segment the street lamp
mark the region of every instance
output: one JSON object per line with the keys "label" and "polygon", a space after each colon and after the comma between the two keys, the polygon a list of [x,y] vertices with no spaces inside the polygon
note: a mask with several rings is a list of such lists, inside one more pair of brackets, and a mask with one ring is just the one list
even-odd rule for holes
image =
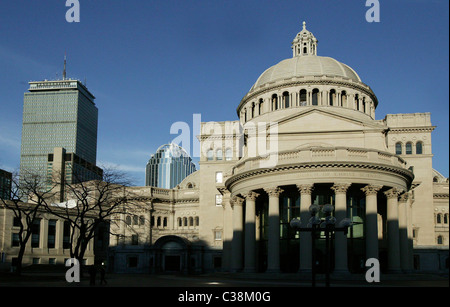
{"label": "street lamp", "polygon": [[340,221],[337,228],[336,225],[336,218],[331,215],[334,210],[334,206],[330,204],[326,204],[322,207],[322,211],[325,215],[325,219],[323,220],[316,216],[320,209],[320,205],[314,204],[309,207],[309,210],[311,216],[306,228],[301,227],[302,222],[300,218],[295,218],[291,220],[290,225],[292,228],[300,232],[311,232],[312,258],[312,286],[315,287],[315,267],[316,263],[315,250],[315,241],[317,237],[317,233],[323,231],[325,232],[326,246],[326,265],[325,269],[326,273],[326,287],[330,287],[330,240],[333,234],[337,231],[342,231],[346,235],[348,232],[348,228],[352,226],[352,222],[349,218],[345,218]]}

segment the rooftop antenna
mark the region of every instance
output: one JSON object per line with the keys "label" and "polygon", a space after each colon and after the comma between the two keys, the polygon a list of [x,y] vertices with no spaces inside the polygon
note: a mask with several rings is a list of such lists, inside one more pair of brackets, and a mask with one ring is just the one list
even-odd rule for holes
{"label": "rooftop antenna", "polygon": [[65,51],[64,62],[63,76],[63,80],[67,79],[66,78],[66,53]]}

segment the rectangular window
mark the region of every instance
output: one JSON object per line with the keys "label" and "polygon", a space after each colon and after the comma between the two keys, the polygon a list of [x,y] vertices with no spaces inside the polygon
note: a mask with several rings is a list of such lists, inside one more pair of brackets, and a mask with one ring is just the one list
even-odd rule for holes
{"label": "rectangular window", "polygon": [[214,233],[215,240],[222,240],[222,231],[218,230],[215,230]]}
{"label": "rectangular window", "polygon": [[49,258],[49,264],[51,265],[55,265],[56,263],[56,258]]}
{"label": "rectangular window", "polygon": [[215,198],[215,202],[216,206],[221,206],[222,204],[222,195],[220,194],[216,194]]}
{"label": "rectangular window", "polygon": [[223,181],[223,173],[221,172],[216,172],[216,178],[215,176],[216,183],[222,183]]}
{"label": "rectangular window", "polygon": [[56,220],[49,220],[48,225],[48,248],[55,248],[55,244],[56,228]]}
{"label": "rectangular window", "polygon": [[20,227],[20,219],[18,217],[14,217],[13,220],[13,226],[16,227]]}
{"label": "rectangular window", "polygon": [[40,258],[33,258],[32,260],[32,264],[36,265],[40,263]]}
{"label": "rectangular window", "polygon": [[64,221],[63,228],[63,249],[70,249],[70,222],[66,221]]}
{"label": "rectangular window", "polygon": [[31,228],[32,234],[31,248],[39,248],[40,246],[40,227],[41,219],[36,219],[33,223]]}
{"label": "rectangular window", "polygon": [[11,246],[14,247],[18,247],[20,245],[19,238],[19,234],[17,233],[13,233],[12,236],[12,241]]}
{"label": "rectangular window", "polygon": [[130,244],[134,245],[138,245],[138,235],[132,235],[131,240],[132,238],[132,243]]}
{"label": "rectangular window", "polygon": [[130,268],[136,268],[138,265],[138,257],[134,256],[131,256],[127,258],[127,266]]}

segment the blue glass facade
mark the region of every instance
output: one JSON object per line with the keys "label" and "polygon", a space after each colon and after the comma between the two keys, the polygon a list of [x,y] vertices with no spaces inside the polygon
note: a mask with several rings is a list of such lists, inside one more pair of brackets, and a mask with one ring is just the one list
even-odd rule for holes
{"label": "blue glass facade", "polygon": [[191,158],[183,148],[175,144],[167,144],[160,147],[151,157],[146,167],[146,186],[150,186],[171,189],[175,187],[187,176],[196,171],[196,167]]}

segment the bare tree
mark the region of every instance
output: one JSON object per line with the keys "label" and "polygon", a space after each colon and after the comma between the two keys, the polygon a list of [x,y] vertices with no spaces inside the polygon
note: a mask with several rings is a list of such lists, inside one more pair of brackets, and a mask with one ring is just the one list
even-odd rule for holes
{"label": "bare tree", "polygon": [[[101,180],[95,180],[89,181],[73,183],[61,181],[56,183],[64,186],[64,201],[57,204],[53,203],[44,202],[45,207],[48,212],[66,221],[70,224],[71,234],[70,243],[70,257],[77,259],[81,264],[89,243],[93,240],[100,226],[119,222],[121,214],[128,211],[132,211],[135,205],[132,201],[133,197],[127,188],[131,182],[124,173],[115,169],[108,168],[103,170],[103,176]],[[57,176],[61,179],[65,176]]]}
{"label": "bare tree", "polygon": [[15,226],[18,226],[18,239],[19,249],[17,257],[16,270],[15,272],[20,275],[22,271],[22,263],[27,244],[33,233],[33,229],[40,216],[44,212],[45,206],[45,199],[53,198],[53,187],[51,186],[39,175],[23,170],[20,177],[16,171],[13,175],[11,182],[11,200],[1,199],[1,205],[13,212]]}

